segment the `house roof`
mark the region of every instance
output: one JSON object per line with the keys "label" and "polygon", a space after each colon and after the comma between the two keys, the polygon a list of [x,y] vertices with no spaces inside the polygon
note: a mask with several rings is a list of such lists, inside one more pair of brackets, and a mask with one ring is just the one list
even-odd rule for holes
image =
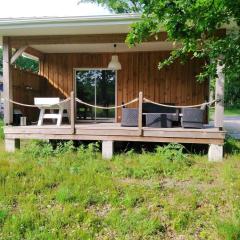
{"label": "house roof", "polygon": [[[19,36],[52,35],[66,35],[89,34],[109,34],[128,33],[130,29],[131,24],[139,20],[141,16],[138,14],[110,14],[112,15],[92,16],[59,17],[50,17],[16,18],[0,19],[0,44],[1,46],[3,36]],[[38,45],[32,45],[30,46],[45,53],[84,52],[113,52],[113,43],[107,43],[102,44],[98,43],[95,43],[93,44],[60,44]],[[140,46],[130,49],[125,43],[118,43],[117,52],[135,51],[144,51],[165,50],[172,49],[172,43],[166,42],[160,43],[156,42],[154,43],[144,43]]]}
{"label": "house roof", "polygon": [[111,14],[113,15],[95,16],[87,16],[65,17],[51,17],[16,18],[0,19],[0,37],[5,36],[45,35],[49,35],[82,34],[97,34],[120,33],[127,33],[129,30],[129,25],[136,21],[140,19],[140,14]]}

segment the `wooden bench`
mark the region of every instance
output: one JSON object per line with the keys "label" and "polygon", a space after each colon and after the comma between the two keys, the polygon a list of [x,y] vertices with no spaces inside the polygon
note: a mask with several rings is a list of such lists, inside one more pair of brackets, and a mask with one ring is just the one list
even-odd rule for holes
{"label": "wooden bench", "polygon": [[[64,112],[65,109],[67,112],[67,117],[70,119],[69,113],[70,115],[69,108],[69,102],[60,103],[60,98],[34,98],[34,104],[40,109],[40,113],[38,122],[38,126],[42,126],[43,124],[43,120],[46,119],[56,119],[57,121],[56,125],[59,126],[60,126],[62,122],[62,118],[65,117]],[[50,113],[46,113],[46,110],[50,110]],[[54,113],[54,110],[59,111],[56,113]]]}

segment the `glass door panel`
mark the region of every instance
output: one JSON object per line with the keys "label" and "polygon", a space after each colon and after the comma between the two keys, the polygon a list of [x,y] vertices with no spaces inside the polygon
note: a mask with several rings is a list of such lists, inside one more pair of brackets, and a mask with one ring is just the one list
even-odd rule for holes
{"label": "glass door panel", "polygon": [[[92,70],[76,70],[76,81],[77,97],[85,102],[95,105],[108,107],[115,106],[115,71],[109,70]],[[107,110],[88,107],[81,104],[77,104],[77,115],[78,119],[83,120],[107,121],[114,121],[115,113],[115,109]]]}

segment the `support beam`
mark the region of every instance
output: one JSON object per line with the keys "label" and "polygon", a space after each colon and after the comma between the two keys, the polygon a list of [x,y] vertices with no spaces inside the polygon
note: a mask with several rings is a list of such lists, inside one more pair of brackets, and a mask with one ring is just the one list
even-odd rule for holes
{"label": "support beam", "polygon": [[27,48],[27,46],[24,46],[20,48],[16,50],[16,51],[12,57],[11,58],[11,64],[14,64],[15,62],[22,54]]}
{"label": "support beam", "polygon": [[210,144],[208,154],[208,159],[209,161],[218,162],[223,160],[223,145]]}
{"label": "support beam", "polygon": [[75,94],[73,90],[70,95],[71,100],[70,103],[70,116],[71,120],[70,118],[71,126],[72,134],[75,134],[75,110],[76,105],[75,104]]}
{"label": "support beam", "polygon": [[102,158],[105,159],[111,159],[113,156],[113,143],[115,142],[111,141],[102,141]]}
{"label": "support beam", "polygon": [[27,47],[27,48],[24,52],[29,54],[33,56],[38,58],[39,59],[43,59],[44,57],[44,53],[36,49],[31,47]]}
{"label": "support beam", "polygon": [[9,39],[9,37],[3,37],[3,72],[4,92],[4,99],[5,97],[4,106],[4,121],[5,125],[9,125],[12,124],[13,120],[13,104],[6,100],[8,99],[12,99],[12,75],[10,62],[11,56],[11,45]]}
{"label": "support beam", "polygon": [[220,129],[221,130],[223,129],[224,119],[224,77],[223,70],[224,66],[217,65],[217,74],[218,76],[216,80],[215,99],[219,99],[221,101],[216,102],[215,105],[215,110],[214,125],[215,127]]}
{"label": "support beam", "polygon": [[16,149],[20,149],[20,139],[5,139],[5,148],[6,152],[15,152]]}
{"label": "support beam", "polygon": [[[34,45],[55,44],[85,44],[106,43],[124,43],[127,36],[127,33],[118,33],[114,34],[92,34],[70,35],[55,35],[33,36],[17,36],[11,37],[11,42],[13,47],[15,48],[19,48],[20,46],[29,45]],[[165,32],[161,32],[156,39],[156,37],[151,37],[151,38],[147,40],[153,42],[163,41],[167,40],[167,33]]]}
{"label": "support beam", "polygon": [[143,97],[143,93],[141,92],[139,92],[139,99],[138,114],[138,121],[139,135],[142,136],[142,113]]}

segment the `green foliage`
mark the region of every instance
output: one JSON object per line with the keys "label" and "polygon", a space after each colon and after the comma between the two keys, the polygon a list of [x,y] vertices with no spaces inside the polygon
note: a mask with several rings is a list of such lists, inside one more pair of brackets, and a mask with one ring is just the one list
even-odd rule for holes
{"label": "green foliage", "polygon": [[239,240],[240,238],[240,223],[237,223],[231,220],[228,220],[220,222],[217,224],[218,232],[219,230],[219,235],[223,237],[223,239],[228,240]]}
{"label": "green foliage", "polygon": [[[102,0],[91,1],[108,7],[116,12],[139,12],[143,15],[140,21],[132,25],[132,29],[129,34],[126,41],[131,46],[142,42],[152,36],[158,37],[161,31],[167,31],[168,40],[175,43],[176,49],[172,51],[170,57],[166,59],[159,64],[159,68],[169,65],[179,58],[184,62],[186,58],[190,57],[204,60],[204,65],[202,71],[198,76],[198,80],[212,79],[216,78],[217,64],[224,65],[224,71],[226,78],[226,103],[229,105],[239,103],[239,93],[240,57],[240,19],[239,15],[240,9],[240,1],[218,0],[149,0],[151,1],[140,0],[132,1],[137,7],[133,8],[127,0],[118,1]],[[219,28],[231,24],[231,30],[226,34],[220,35],[216,33]],[[115,6],[115,2],[121,7]]]}
{"label": "green foliage", "polygon": [[4,127],[3,121],[0,117],[0,140],[4,138],[3,125]]}
{"label": "green foliage", "polygon": [[224,148],[226,153],[229,154],[236,154],[240,153],[240,142],[237,140],[231,137],[227,137],[225,143]]}
{"label": "green foliage", "polygon": [[43,158],[48,157],[61,155],[66,153],[70,153],[74,151],[75,149],[75,148],[72,141],[68,141],[62,142],[57,143],[56,147],[54,148],[52,144],[46,141],[36,140],[37,141],[32,141],[28,147],[24,149],[23,153],[26,154],[30,155],[35,158]]}
{"label": "green foliage", "polygon": [[79,3],[83,3],[87,2],[92,3],[96,3],[96,2],[100,5],[104,7],[108,7],[111,10],[118,13],[125,13],[140,12],[142,8],[142,2],[138,0],[117,0],[119,1],[113,0],[80,0]]}
{"label": "green foliage", "polygon": [[[17,60],[15,64],[17,68],[18,67],[20,69],[35,72],[33,73],[38,73],[39,68],[39,64],[38,61],[33,60],[22,56],[20,56]],[[0,75],[2,75],[3,63],[2,61],[3,57],[2,48],[0,48]]]}

